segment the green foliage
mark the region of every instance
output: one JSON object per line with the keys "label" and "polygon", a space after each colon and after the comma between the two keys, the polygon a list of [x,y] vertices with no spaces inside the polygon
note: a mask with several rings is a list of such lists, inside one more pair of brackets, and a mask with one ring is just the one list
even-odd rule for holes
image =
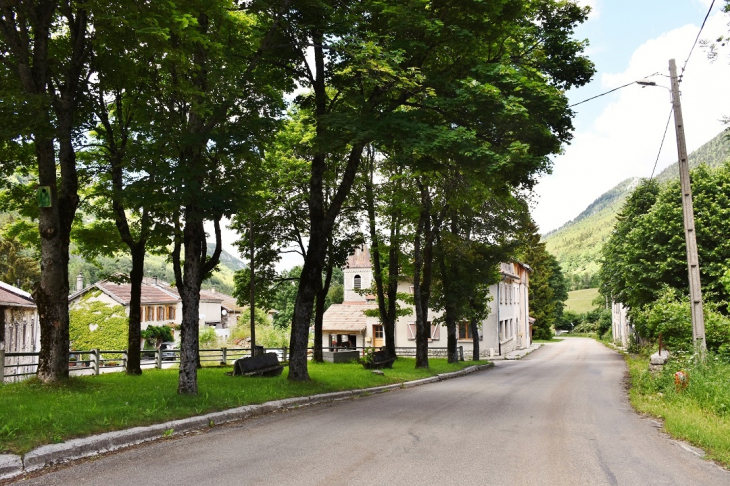
{"label": "green foliage", "polygon": [[[692,335],[691,314],[688,297],[683,295],[676,289],[665,287],[659,295],[657,300],[645,306],[639,311],[634,314],[634,322],[640,335],[656,341],[660,332],[669,350],[692,351]],[[719,312],[717,306],[709,302],[704,306],[706,343],[709,351],[716,352],[723,346],[730,345],[730,318]]]}
{"label": "green foliage", "polygon": [[[730,378],[730,363],[725,362],[718,356],[710,355],[704,364],[697,363],[689,354],[675,353],[659,374],[650,372],[647,365],[648,359],[644,356],[627,356],[631,384],[630,393],[631,402],[638,412],[663,418],[665,430],[674,437],[689,442],[708,451],[708,457],[730,466],[730,443],[727,439],[730,435],[730,387],[726,386]],[[689,374],[689,386],[684,390],[678,393],[674,381],[674,373],[681,370]]]}
{"label": "green foliage", "polygon": [[[568,222],[558,229],[547,233],[544,237],[547,250],[557,258],[569,282],[570,290],[574,290],[598,286],[600,279],[597,275],[601,268],[602,248],[611,236],[617,216],[630,193],[636,188],[639,181],[635,179],[627,179],[599,197],[572,221]],[[689,167],[696,167],[703,163],[711,167],[719,167],[730,158],[730,139],[722,132],[689,155]],[[672,164],[655,178],[661,183],[678,178],[676,164]]]}
{"label": "green foliage", "polygon": [[[632,317],[646,306],[659,299],[666,285],[683,293],[688,292],[686,253],[679,181],[672,181],[664,186],[659,186],[654,182],[642,184],[627,201],[613,235],[603,250],[604,260],[601,291],[627,306]],[[705,302],[715,302],[722,312],[726,312],[729,295],[723,283],[730,257],[730,241],[724,236],[730,233],[730,219],[726,217],[730,209],[730,162],[714,170],[702,165],[691,172],[698,251],[701,264],[701,277]]]}
{"label": "green foliage", "polygon": [[[257,309],[255,321],[256,341],[256,345],[261,345],[267,348],[279,348],[288,347],[290,337],[288,327],[278,327],[272,324],[264,312]],[[250,336],[250,322],[241,318],[237,326],[231,330],[230,341],[235,344],[247,341]]]}
{"label": "green foliage", "polygon": [[200,349],[214,349],[219,347],[219,340],[214,327],[206,326],[202,326],[199,330],[199,343]]}
{"label": "green foliage", "polygon": [[564,310],[565,302],[568,298],[567,285],[560,266],[556,258],[547,251],[545,243],[541,242],[537,231],[537,227],[533,225],[530,232],[525,235],[525,245],[522,258],[534,271],[530,276],[529,289],[529,299],[530,315],[536,319],[533,329],[533,337],[537,339],[551,339],[553,334],[552,328],[560,328],[564,318]]}
{"label": "green foliage", "polygon": [[106,350],[123,350],[127,348],[128,322],[125,308],[118,305],[110,306],[102,302],[85,299],[77,306],[71,309],[69,313],[70,321],[70,343],[72,349],[79,350],[101,349]]}
{"label": "green foliage", "polygon": [[159,346],[160,343],[165,342],[170,342],[174,341],[173,331],[171,327],[166,325],[160,326],[153,326],[151,325],[141,332],[142,338],[144,338],[148,346]]}
{"label": "green foliage", "polygon": [[[6,225],[0,224],[0,281],[5,282],[18,287],[28,292],[32,291],[34,286],[40,279],[40,268],[38,256],[35,247],[29,247],[22,244],[20,240],[2,233]],[[7,223],[12,225],[12,219]]]}

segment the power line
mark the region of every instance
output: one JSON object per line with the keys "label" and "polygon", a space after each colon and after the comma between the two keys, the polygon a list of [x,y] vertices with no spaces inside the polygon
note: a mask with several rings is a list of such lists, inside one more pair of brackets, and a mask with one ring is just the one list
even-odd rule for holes
{"label": "power line", "polygon": [[716,0],[712,0],[711,4],[704,19],[700,29],[697,35],[687,58],[684,63],[679,78],[680,83],[683,75],[689,60],[700,37],[702,31],[703,31],[704,27],[713,7]]}
{"label": "power line", "polygon": [[[686,69],[688,63],[698,42],[707,20],[714,6],[715,0],[712,0],[711,4],[705,16],[694,42],[684,63],[679,77],[678,82],[682,82],[682,77]],[[673,108],[670,109],[669,115],[665,129],[654,166],[649,180],[653,179],[658,162],[661,153],[673,112]]]}
{"label": "power line", "polygon": [[658,162],[663,146],[668,129],[672,117],[673,109],[674,108],[670,108],[669,115],[665,129],[654,165],[651,176],[649,180],[653,179],[654,175]]}
{"label": "power line", "polygon": [[[623,85],[610,90],[600,94],[584,100],[577,103],[572,104],[568,106],[569,108],[575,106],[579,105],[592,100],[606,95],[618,90],[636,83],[636,80],[631,82]],[[653,77],[661,74],[657,72],[647,76],[645,78]]]}

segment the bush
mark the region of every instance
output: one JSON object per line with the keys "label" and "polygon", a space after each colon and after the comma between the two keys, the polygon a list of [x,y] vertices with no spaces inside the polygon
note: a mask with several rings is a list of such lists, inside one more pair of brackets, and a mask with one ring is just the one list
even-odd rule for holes
{"label": "bush", "polygon": [[199,343],[200,349],[213,349],[218,348],[219,344],[219,340],[214,327],[204,326],[204,328],[201,328],[199,332]]}
{"label": "bush", "polygon": [[[677,290],[670,288],[665,288],[656,301],[648,305],[642,310],[636,313],[634,321],[641,335],[652,340],[657,340],[660,332],[668,348],[681,351],[692,351],[692,333],[691,312],[688,297],[679,294]],[[708,351],[719,352],[724,345],[730,345],[730,318],[720,313],[717,306],[711,302],[706,302],[704,307],[706,340]]]}

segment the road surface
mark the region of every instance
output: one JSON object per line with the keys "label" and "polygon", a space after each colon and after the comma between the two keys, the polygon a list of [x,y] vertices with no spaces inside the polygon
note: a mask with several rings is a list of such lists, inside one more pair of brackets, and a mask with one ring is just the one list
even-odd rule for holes
{"label": "road surface", "polygon": [[518,361],[498,362],[495,368],[435,384],[273,414],[181,438],[165,440],[75,465],[21,483],[27,485],[261,485],[653,485],[730,485],[730,473],[688,451],[660,432],[652,421],[635,415],[628,403],[623,385],[625,366],[620,356],[593,340],[574,338],[548,345]]}

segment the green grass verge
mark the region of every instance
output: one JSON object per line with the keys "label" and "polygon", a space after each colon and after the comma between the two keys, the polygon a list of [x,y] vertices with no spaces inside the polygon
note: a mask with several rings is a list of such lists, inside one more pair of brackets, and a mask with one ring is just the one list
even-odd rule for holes
{"label": "green grass verge", "polygon": [[87,377],[75,377],[60,385],[43,385],[36,379],[0,386],[0,453],[23,454],[43,444],[62,442],[72,438],[163,422],[251,404],[256,404],[278,399],[353,389],[365,388],[414,380],[458,370],[477,363],[471,361],[449,364],[443,359],[429,359],[430,369],[415,369],[415,360],[411,358],[398,358],[392,369],[384,370],[385,376],[376,375],[356,363],[309,363],[310,383],[289,382],[286,377],[288,369],[278,378],[229,377],[223,374],[232,367],[206,368],[198,371],[199,394],[193,397],[177,395],[178,371],[174,369],[164,370],[146,370],[141,376],[128,376],[123,373],[111,373]]}
{"label": "green grass verge", "polygon": [[[629,369],[631,384],[629,395],[632,406],[639,412],[663,419],[665,429],[671,436],[688,442],[705,450],[708,458],[717,461],[726,467],[730,466],[730,365],[712,356],[706,365],[693,365],[681,358],[671,360],[662,372],[654,374],[648,370],[648,358],[627,354],[626,359]],[[674,383],[673,374],[680,369],[688,371],[690,379],[688,387],[682,391],[677,391]]]}
{"label": "green grass verge", "polygon": [[554,337],[548,340],[544,339],[533,339],[533,343],[554,343],[563,341],[562,337],[560,338],[556,338]]}
{"label": "green grass verge", "polygon": [[587,312],[592,310],[596,307],[591,303],[599,294],[598,288],[592,288],[590,289],[585,289],[568,292],[568,299],[566,302],[566,309],[579,313]]}

